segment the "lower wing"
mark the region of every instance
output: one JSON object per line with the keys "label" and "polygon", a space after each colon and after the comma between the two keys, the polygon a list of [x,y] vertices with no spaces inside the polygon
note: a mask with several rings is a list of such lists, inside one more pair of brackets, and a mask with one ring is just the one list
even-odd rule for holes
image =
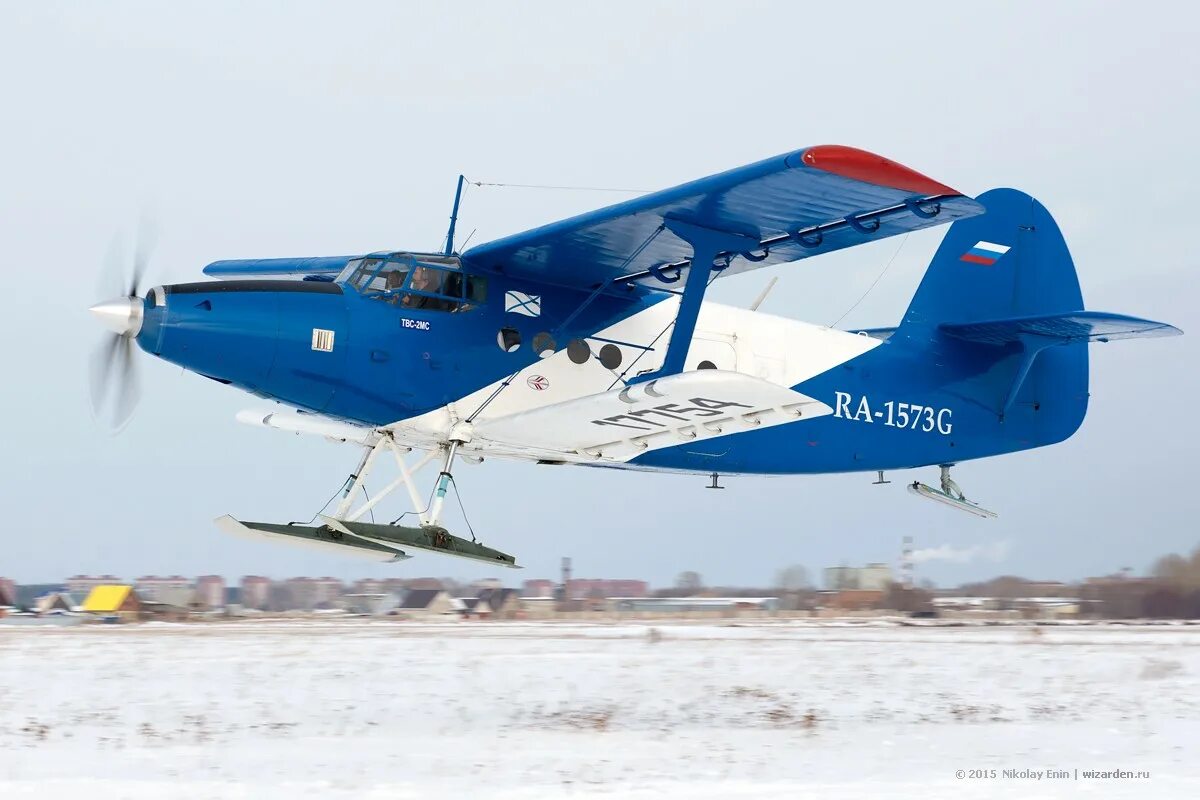
{"label": "lower wing", "polygon": [[822,402],[779,385],[745,374],[716,370],[698,370],[483,421],[473,425],[468,449],[505,456],[577,463],[625,462],[645,452],[720,437],[758,428],[775,426],[830,414],[834,410]]}

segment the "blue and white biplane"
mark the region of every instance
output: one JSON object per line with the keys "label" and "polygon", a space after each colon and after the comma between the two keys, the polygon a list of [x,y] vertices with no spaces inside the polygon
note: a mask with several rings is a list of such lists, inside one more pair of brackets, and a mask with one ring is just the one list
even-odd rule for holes
{"label": "blue and white biplane", "polygon": [[[954,463],[1060,443],[1079,429],[1088,405],[1088,343],[1181,333],[1166,323],[1085,309],[1072,257],[1052,216],[1035,198],[1014,189],[993,189],[974,199],[890,160],[854,148],[830,145],[806,148],[456,252],[452,222],[444,253],[386,251],[354,256],[217,261],[203,270],[212,280],[138,289],[145,259],[137,260],[129,293],[90,309],[113,333],[93,368],[93,401],[118,428],[127,421],[136,397],[133,346],[190,371],[284,405],[284,410],[242,413],[243,422],[355,443],[364,449],[334,511],[308,526],[217,520],[225,530],[395,561],[420,548],[515,566],[513,557],[450,533],[440,522],[457,459],[510,458],[539,462],[678,472],[745,475],[871,472],[939,466],[939,487],[913,482],[913,492],[982,517],[995,514],[968,500],[949,475]],[[714,280],[952,222],[902,321],[894,328],[847,331],[704,301]],[[418,524],[374,524],[362,518],[401,487],[406,489]],[[387,454],[395,459],[399,477],[356,508],[359,488]],[[423,493],[417,473],[436,461],[440,472]]]}

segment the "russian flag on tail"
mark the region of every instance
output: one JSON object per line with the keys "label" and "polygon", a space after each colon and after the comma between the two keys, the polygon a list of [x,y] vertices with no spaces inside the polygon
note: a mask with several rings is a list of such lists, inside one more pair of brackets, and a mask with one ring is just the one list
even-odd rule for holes
{"label": "russian flag on tail", "polygon": [[998,259],[1009,251],[1011,247],[981,240],[960,257],[961,261],[989,266],[993,265]]}

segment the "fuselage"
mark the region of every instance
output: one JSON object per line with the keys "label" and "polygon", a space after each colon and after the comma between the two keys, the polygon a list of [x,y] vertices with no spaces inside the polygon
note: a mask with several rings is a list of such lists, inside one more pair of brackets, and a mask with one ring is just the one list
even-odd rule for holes
{"label": "fuselage", "polygon": [[[513,280],[499,274],[466,274],[454,259],[427,260],[428,274],[412,261],[403,277],[387,273],[404,259],[352,260],[336,282],[317,280],[218,281],[158,287],[149,294],[138,342],[145,350],[214,380],[315,414],[394,431],[398,440],[412,435],[417,446],[442,437],[462,418],[489,419],[616,389],[661,364],[679,295],[635,288],[590,292]],[[649,451],[615,467],[682,471],[786,474],[890,469],[961,461],[1047,444],[1066,438],[1080,423],[1087,398],[1037,418],[1037,425],[1003,423],[993,404],[978,401],[980,387],[1007,379],[961,351],[903,333],[886,338],[837,330],[714,303],[704,303],[684,369],[714,369],[748,374],[814,397],[835,411],[827,416]]]}

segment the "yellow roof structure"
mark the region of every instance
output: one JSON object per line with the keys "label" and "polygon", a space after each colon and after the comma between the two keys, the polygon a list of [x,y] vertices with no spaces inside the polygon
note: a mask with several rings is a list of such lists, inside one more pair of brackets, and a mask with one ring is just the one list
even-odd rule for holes
{"label": "yellow roof structure", "polygon": [[124,585],[97,585],[92,588],[84,602],[82,607],[85,612],[101,613],[118,611],[124,603],[132,590],[132,586]]}

